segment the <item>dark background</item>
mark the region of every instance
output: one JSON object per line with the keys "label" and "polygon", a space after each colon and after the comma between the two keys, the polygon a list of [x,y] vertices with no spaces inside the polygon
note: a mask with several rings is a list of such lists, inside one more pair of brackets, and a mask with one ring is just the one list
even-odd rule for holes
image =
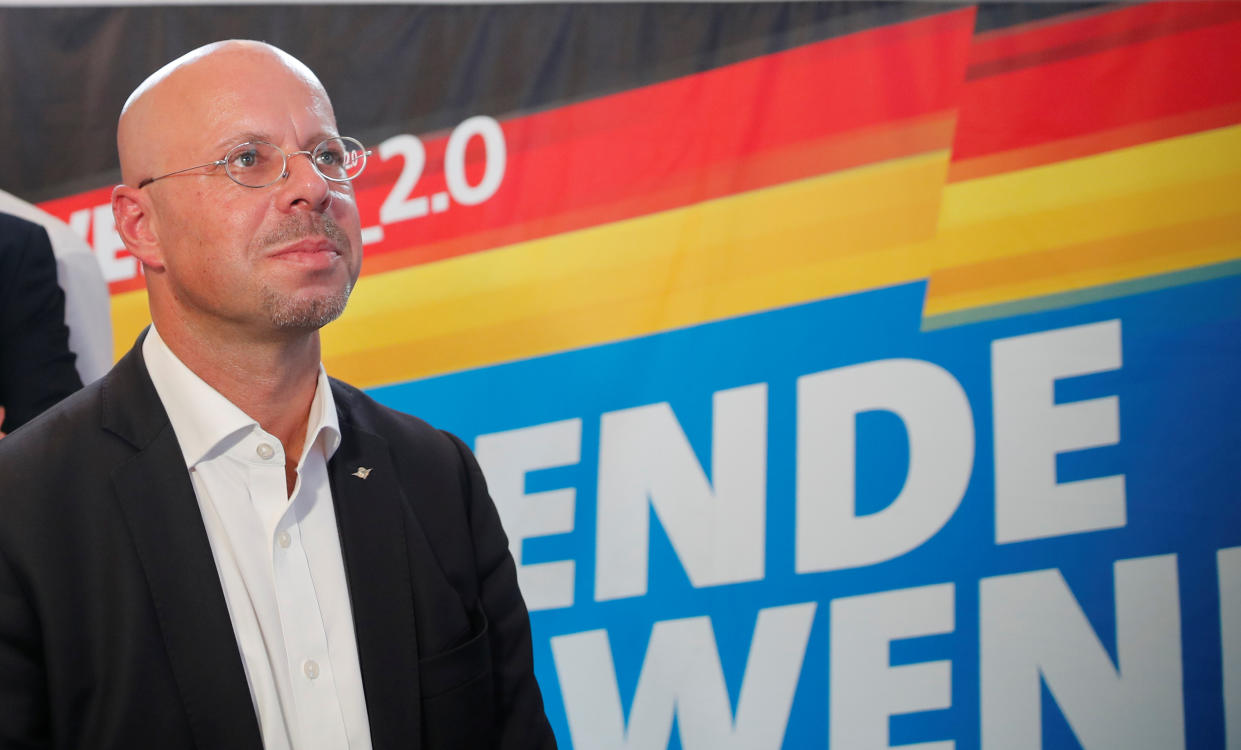
{"label": "dark background", "polygon": [[[128,94],[151,73],[187,51],[220,38],[265,39],[307,63],[320,77],[333,100],[341,132],[372,142],[397,132],[426,133],[452,126],[475,113],[502,116],[541,109],[661,81],[827,38],[957,7],[957,2],[796,2],[790,3],[646,4],[365,5],[145,6],[54,8],[0,8],[0,139],[12,145],[0,187],[36,203],[119,181],[114,139],[116,119]],[[1004,3],[979,5],[978,31],[1091,8],[1098,3]]]}

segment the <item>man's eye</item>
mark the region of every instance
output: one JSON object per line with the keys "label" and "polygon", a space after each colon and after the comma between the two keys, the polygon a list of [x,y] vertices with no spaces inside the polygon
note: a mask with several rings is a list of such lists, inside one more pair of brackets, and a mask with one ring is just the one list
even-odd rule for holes
{"label": "man's eye", "polygon": [[339,166],[343,161],[343,157],[339,150],[333,149],[325,149],[319,153],[318,158],[320,164],[324,166]]}
{"label": "man's eye", "polygon": [[259,160],[259,156],[256,150],[251,149],[235,154],[233,157],[231,166],[235,168],[251,168],[257,165]]}

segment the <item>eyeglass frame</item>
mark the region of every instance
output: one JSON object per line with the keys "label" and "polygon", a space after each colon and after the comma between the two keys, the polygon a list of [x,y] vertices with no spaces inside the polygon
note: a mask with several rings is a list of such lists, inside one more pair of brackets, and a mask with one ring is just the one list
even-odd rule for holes
{"label": "eyeglass frame", "polygon": [[[312,149],[287,152],[275,144],[260,140],[245,141],[229,148],[224,157],[218,160],[174,171],[155,177],[143,179],[137,186],[137,190],[164,178],[201,168],[224,166],[227,177],[237,185],[252,189],[261,189],[272,185],[289,176],[288,162],[291,157],[304,154],[310,161],[315,172],[328,181],[339,183],[348,183],[360,176],[366,165],[366,159],[374,152],[356,139],[344,136],[333,136],[323,140]],[[252,144],[259,144],[270,146],[282,155],[283,165],[278,176],[271,181],[262,185],[248,185],[239,181],[227,167],[229,156],[239,149]],[[325,144],[333,140],[351,141],[362,147],[363,163],[357,174],[350,177],[336,178],[325,174],[314,162],[313,158],[316,151]]]}

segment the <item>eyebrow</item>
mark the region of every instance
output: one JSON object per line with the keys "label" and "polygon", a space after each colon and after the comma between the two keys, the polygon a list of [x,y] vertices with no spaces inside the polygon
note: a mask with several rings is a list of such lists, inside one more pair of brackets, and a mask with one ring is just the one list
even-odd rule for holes
{"label": "eyebrow", "polygon": [[220,139],[212,146],[213,150],[218,150],[222,153],[242,143],[253,141],[268,141],[268,137],[261,133],[250,131],[251,132],[235,133],[231,134]]}
{"label": "eyebrow", "polygon": [[[270,135],[255,131],[245,131],[247,132],[234,133],[218,140],[212,148],[222,154],[239,144],[255,141],[274,143]],[[309,149],[328,139],[338,137],[338,134],[321,131],[312,135],[305,148]]]}

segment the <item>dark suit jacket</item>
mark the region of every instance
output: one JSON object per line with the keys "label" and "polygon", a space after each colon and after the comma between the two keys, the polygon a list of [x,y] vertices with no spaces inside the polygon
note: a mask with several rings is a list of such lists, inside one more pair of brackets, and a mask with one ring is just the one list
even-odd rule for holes
{"label": "dark suit jacket", "polygon": [[[261,738],[228,612],[195,496],[177,441],[136,345],[107,376],[69,398],[0,443],[0,747],[259,750]],[[354,618],[374,748],[552,748],[554,744],[533,674],[529,624],[504,533],[476,462],[461,441],[405,414],[385,408],[350,386],[332,381],[343,437],[329,469]],[[372,469],[366,480],[352,475],[361,465]]]}
{"label": "dark suit jacket", "polygon": [[68,329],[65,324],[64,295],[57,282],[56,263],[46,231],[40,225],[0,212],[0,406],[6,407],[6,416],[0,429],[9,433],[83,385],[74,365],[75,357],[68,347]]}

